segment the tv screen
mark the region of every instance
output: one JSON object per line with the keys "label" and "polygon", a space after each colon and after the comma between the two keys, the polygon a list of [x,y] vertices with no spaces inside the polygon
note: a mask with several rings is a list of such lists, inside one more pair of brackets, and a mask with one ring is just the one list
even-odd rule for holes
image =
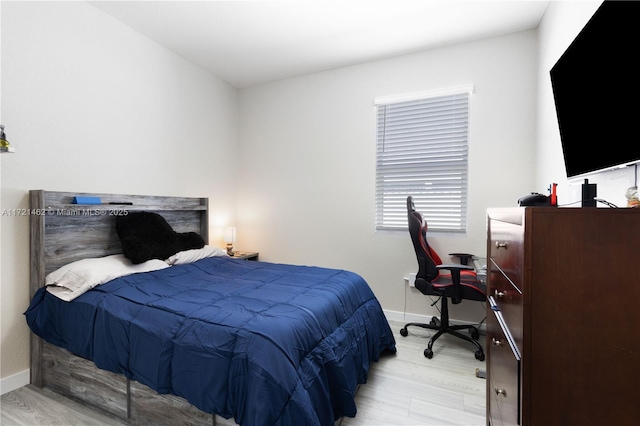
{"label": "tv screen", "polygon": [[640,161],[640,1],[605,1],[600,7],[550,71],[553,92],[559,126],[566,171],[569,178]]}

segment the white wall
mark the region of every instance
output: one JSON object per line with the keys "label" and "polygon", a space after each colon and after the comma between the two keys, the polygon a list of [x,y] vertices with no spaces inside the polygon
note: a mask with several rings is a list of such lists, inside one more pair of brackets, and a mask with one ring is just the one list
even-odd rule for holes
{"label": "white wall", "polygon": [[[531,190],[534,180],[534,147],[537,47],[535,30],[515,34],[257,86],[240,91],[240,131],[238,179],[238,244],[240,248],[260,251],[261,259],[286,263],[309,264],[349,269],[364,276],[387,311],[429,315],[438,313],[420,293],[405,286],[403,277],[418,267],[408,232],[376,232],[374,228],[375,198],[375,111],[373,101],[376,97],[437,89],[471,83],[476,87],[471,100],[469,224],[466,238],[431,236],[430,241],[441,256],[454,251],[468,251],[484,256],[486,249],[486,208],[493,206],[515,206],[518,198]],[[464,303],[452,308],[452,318],[478,322],[484,318],[483,305],[478,303]]]}
{"label": "white wall", "polygon": [[[567,180],[564,165],[558,124],[557,122],[549,71],[598,8],[602,2],[598,1],[551,2],[539,30],[540,57],[538,65],[538,115],[536,153],[537,157],[536,180],[538,188],[545,188],[552,182],[558,183],[558,196],[560,205],[581,201],[581,187],[582,179]],[[625,192],[627,188],[635,184],[635,174],[633,166],[624,169],[599,173],[588,176],[589,182],[597,184],[598,197],[620,206],[626,206]],[[573,205],[580,207],[580,203]]]}
{"label": "white wall", "polygon": [[[212,243],[221,243],[221,226],[233,221],[235,212],[234,162],[237,155],[237,90],[168,51],[84,2],[2,2],[2,119],[16,153],[2,156],[2,209],[9,210],[28,207],[28,191],[32,189],[181,196],[209,196],[212,210],[210,225]],[[2,379],[29,368],[28,330],[23,314],[29,304],[29,217],[2,215],[1,374]]]}

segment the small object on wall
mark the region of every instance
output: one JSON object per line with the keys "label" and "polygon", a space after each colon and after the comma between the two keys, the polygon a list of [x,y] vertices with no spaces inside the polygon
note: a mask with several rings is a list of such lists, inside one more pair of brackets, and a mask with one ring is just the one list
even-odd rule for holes
{"label": "small object on wall", "polygon": [[404,278],[404,280],[408,283],[409,287],[415,287],[416,275],[416,273],[409,273],[407,277],[406,275]]}
{"label": "small object on wall", "polygon": [[6,135],[4,131],[5,126],[4,125],[0,125],[0,152],[15,152],[15,150],[14,149],[10,147],[10,144],[7,139]]}
{"label": "small object on wall", "polygon": [[4,125],[0,125],[0,147],[7,148],[10,146],[10,145],[6,137],[4,130],[5,126]]}
{"label": "small object on wall", "polygon": [[638,189],[637,186],[632,186],[627,189],[625,196],[627,199],[627,207],[640,207],[640,201],[638,193]]}

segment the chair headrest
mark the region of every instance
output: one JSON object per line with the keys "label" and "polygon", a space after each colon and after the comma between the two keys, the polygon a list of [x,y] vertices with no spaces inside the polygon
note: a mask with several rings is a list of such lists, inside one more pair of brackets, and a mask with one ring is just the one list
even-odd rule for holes
{"label": "chair headrest", "polygon": [[408,195],[407,200],[408,228],[413,243],[419,266],[418,277],[430,281],[438,277],[439,274],[436,265],[441,264],[441,260],[435,251],[430,248],[426,238],[427,225],[422,216],[415,208],[412,197]]}

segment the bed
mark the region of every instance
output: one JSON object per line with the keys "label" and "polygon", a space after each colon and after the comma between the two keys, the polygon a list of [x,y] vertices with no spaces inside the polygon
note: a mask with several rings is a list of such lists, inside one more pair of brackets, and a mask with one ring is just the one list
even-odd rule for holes
{"label": "bed", "polygon": [[[379,304],[366,282],[357,274],[344,270],[233,259],[223,254],[181,258],[159,267],[110,279],[66,301],[44,287],[45,279],[70,265],[82,264],[86,259],[121,259],[123,246],[114,226],[119,217],[145,211],[162,216],[177,233],[198,233],[207,243],[208,200],[204,198],[141,196],[114,194],[83,194],[36,190],[30,191],[31,245],[31,303],[25,315],[32,331],[31,354],[31,382],[101,409],[131,424],[210,424],[222,423],[248,425],[332,425],[342,417],[356,415],[354,396],[358,385],[366,382],[369,366],[385,351],[395,352],[395,341]],[[81,205],[71,203],[75,197],[100,197],[100,205]]]}

